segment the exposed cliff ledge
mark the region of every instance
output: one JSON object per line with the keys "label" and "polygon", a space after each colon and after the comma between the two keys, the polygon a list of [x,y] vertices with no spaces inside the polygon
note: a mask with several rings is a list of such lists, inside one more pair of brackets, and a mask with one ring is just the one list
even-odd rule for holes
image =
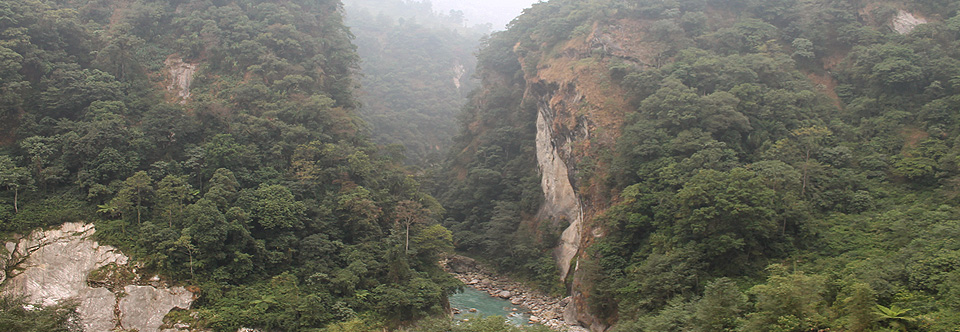
{"label": "exposed cliff ledge", "polygon": [[586,99],[576,83],[560,84],[544,84],[542,81],[528,85],[527,95],[538,98],[538,104],[536,146],[538,164],[541,175],[541,186],[544,196],[544,201],[536,218],[542,222],[552,222],[555,226],[565,221],[570,223],[562,232],[558,246],[553,251],[559,270],[560,279],[565,281],[574,280],[572,303],[564,308],[563,316],[565,321],[590,327],[593,331],[604,331],[607,327],[590,315],[580,294],[575,276],[579,266],[574,260],[581,254],[581,248],[597,234],[586,226],[585,205],[582,194],[578,192],[577,173],[576,164],[587,153],[581,147],[590,143],[590,128],[597,125],[591,121],[590,112],[582,112],[593,107]]}
{"label": "exposed cliff ledge", "polygon": [[560,278],[565,280],[569,270],[571,262],[579,250],[580,236],[580,230],[582,223],[582,208],[569,180],[568,169],[556,151],[556,147],[550,144],[551,134],[541,113],[537,121],[537,151],[539,167],[543,175],[541,184],[545,197],[545,202],[539,213],[539,219],[550,218],[557,224],[562,220],[569,222],[569,226],[563,231],[560,244],[556,249],[555,253],[560,271]]}
{"label": "exposed cliff ledge", "polygon": [[903,10],[899,10],[897,14],[893,19],[891,23],[893,29],[900,34],[907,34],[913,31],[918,25],[922,24],[927,23],[927,20],[923,18],[915,16],[914,14]]}
{"label": "exposed cliff ledge", "polygon": [[[582,165],[583,161],[597,163],[599,154],[613,148],[629,108],[625,91],[612,82],[607,70],[610,60],[614,58],[641,66],[654,66],[658,64],[655,51],[656,45],[636,40],[641,29],[637,22],[623,20],[611,25],[595,25],[592,33],[569,41],[550,54],[527,52],[519,60],[524,68],[526,85],[525,99],[537,101],[536,148],[544,201],[537,215],[539,222],[551,222],[555,225],[569,223],[562,233],[554,253],[561,279],[571,285],[572,303],[564,308],[563,319],[590,327],[594,331],[604,331],[609,327],[589,313],[583,290],[588,288],[579,276],[579,258],[584,258],[584,249],[603,234],[602,226],[593,220],[611,203],[603,184],[597,184],[603,174],[590,174],[590,168],[603,169],[604,165]],[[594,57],[595,48],[601,48],[612,54],[609,58]]]}
{"label": "exposed cliff ledge", "polygon": [[90,286],[90,273],[108,266],[129,268],[135,271],[135,267],[129,266],[129,259],[112,246],[103,246],[89,238],[95,231],[93,224],[67,223],[58,228],[44,231],[36,231],[15,241],[5,243],[6,252],[0,260],[0,264],[5,272],[0,278],[3,293],[24,295],[28,301],[45,305],[50,305],[66,300],[77,300],[79,304],[78,310],[85,330],[89,332],[110,331],[118,328],[142,331],[160,331],[163,317],[174,308],[188,309],[193,300],[193,294],[182,287],[166,287],[156,278],[147,281],[145,285],[114,285],[115,291],[108,288]]}
{"label": "exposed cliff ledge", "polygon": [[580,201],[571,183],[569,169],[561,155],[561,149],[569,155],[569,144],[573,142],[571,137],[560,137],[555,133],[553,124],[556,114],[548,102],[550,94],[543,96],[538,104],[536,146],[538,166],[541,173],[541,185],[545,198],[544,202],[538,214],[538,219],[549,220],[555,224],[559,224],[565,220],[570,225],[563,231],[559,245],[555,250],[554,256],[557,260],[560,271],[560,277],[563,281],[569,272],[571,262],[578,252],[580,245],[580,238],[583,215]]}
{"label": "exposed cliff ledge", "polygon": [[194,76],[198,69],[198,65],[193,63],[187,63],[174,55],[168,58],[165,62],[168,75],[166,89],[171,95],[170,96],[184,105],[191,97],[191,87]]}

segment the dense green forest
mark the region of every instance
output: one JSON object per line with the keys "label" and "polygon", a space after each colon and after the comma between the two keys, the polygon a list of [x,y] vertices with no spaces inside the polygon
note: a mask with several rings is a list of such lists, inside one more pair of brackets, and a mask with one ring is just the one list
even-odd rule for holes
{"label": "dense green forest", "polygon": [[[956,331],[960,325],[960,201],[960,18],[957,1],[703,0],[647,1],[598,0],[593,1],[554,0],[534,5],[505,30],[486,41],[478,59],[483,85],[473,96],[444,177],[458,179],[441,196],[457,248],[489,260],[502,271],[528,278],[549,290],[558,286],[549,273],[559,230],[535,218],[541,197],[535,155],[536,118],[546,70],[566,65],[601,75],[601,94],[628,104],[619,126],[601,128],[613,132],[614,142],[602,141],[603,132],[580,142],[573,179],[583,200],[600,211],[588,223],[600,233],[578,258],[579,276],[565,285],[584,294],[590,314],[618,331]],[[602,43],[601,35],[631,28],[641,32],[616,42],[646,45],[650,55],[628,55]],[[904,9],[930,20],[906,34],[895,31],[890,24]],[[568,77],[579,85],[590,78]],[[585,118],[606,116],[582,111]]]}
{"label": "dense green forest", "polygon": [[371,136],[380,144],[401,144],[405,149],[408,163],[421,166],[435,165],[441,162],[457,130],[457,116],[467,100],[466,95],[478,85],[473,76],[476,60],[475,54],[481,39],[489,30],[489,24],[466,27],[463,13],[454,11],[444,14],[435,14],[429,2],[419,2],[395,0],[353,0],[346,2],[346,24],[350,26],[361,60],[360,116],[369,123]]}
{"label": "dense green forest", "polygon": [[[573,294],[596,324],[617,331],[960,331],[960,4],[952,0],[553,0],[533,5],[504,30],[482,39],[476,59],[469,58],[484,27],[464,29],[460,13],[434,14],[428,2],[357,0],[347,14],[353,30],[344,25],[344,6],[337,0],[0,0],[0,232],[5,236],[74,221],[95,222],[99,241],[116,246],[139,262],[141,271],[193,289],[199,295],[191,310],[171,313],[199,330],[232,331],[248,326],[269,331],[542,331],[541,327],[515,328],[495,318],[455,322],[445,318],[448,296],[463,286],[436,265],[440,254],[456,249],[554,295]],[[560,279],[554,252],[567,223],[537,218],[545,199],[537,159],[538,115],[570,95],[572,115],[591,135],[569,136],[570,177],[586,215],[583,245],[570,278]],[[0,296],[0,329],[15,331],[77,331],[74,302],[28,311],[22,299]],[[420,178],[439,199],[432,198],[402,162],[431,165],[448,149],[443,171]],[[909,12],[928,21],[906,29],[898,25]],[[466,96],[453,143],[443,141],[454,132],[453,113]],[[480,86],[470,85],[474,60]]]}
{"label": "dense green forest", "polygon": [[[0,2],[0,147],[0,231],[11,233],[73,221],[95,222],[100,242],[117,246],[143,264],[143,269],[198,291],[193,316],[180,316],[198,328],[235,332],[240,326],[286,331],[315,330],[331,323],[354,319],[385,327],[443,313],[447,298],[460,284],[437,266],[437,255],[450,247],[451,233],[435,222],[443,210],[400,165],[401,154],[378,148],[364,136],[354,93],[358,60],[349,30],[343,24],[341,2],[324,0],[260,1],[186,0],[5,0]],[[186,92],[179,83],[175,68],[186,68],[193,80]],[[6,312],[0,316],[33,319],[34,314]]]}

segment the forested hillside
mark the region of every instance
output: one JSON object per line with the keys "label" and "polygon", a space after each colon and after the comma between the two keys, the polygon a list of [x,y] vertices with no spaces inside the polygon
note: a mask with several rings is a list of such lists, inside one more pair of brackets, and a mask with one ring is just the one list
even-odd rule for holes
{"label": "forested hillside", "polygon": [[[245,327],[274,331],[316,330],[332,323],[352,320],[354,325],[389,326],[444,312],[447,296],[460,284],[437,267],[437,255],[450,246],[450,232],[434,221],[444,211],[399,164],[399,154],[378,149],[363,135],[354,94],[358,57],[342,18],[340,1],[315,0],[265,1],[183,0],[4,0],[0,2],[0,152],[0,231],[10,234],[72,221],[95,222],[100,242],[115,245],[139,262],[134,270],[110,274],[120,279],[158,274],[168,282],[187,286],[199,296],[191,311],[172,314],[196,328],[230,332]],[[5,311],[4,317],[34,317]]]}
{"label": "forested hillside", "polygon": [[441,162],[457,131],[457,117],[466,101],[466,95],[478,85],[473,77],[476,61],[475,53],[483,36],[489,32],[489,24],[466,27],[463,12],[435,13],[429,2],[419,2],[395,0],[353,0],[346,2],[346,23],[356,37],[354,41],[361,57],[360,115],[370,124],[370,135],[380,144],[400,144],[405,148],[408,163],[421,166],[435,165]]}
{"label": "forested hillside", "polygon": [[[464,125],[451,154],[445,177],[458,179],[441,195],[457,248],[490,261],[501,270],[575,297],[577,311],[568,313],[593,330],[640,331],[956,331],[960,324],[960,200],[960,19],[957,1],[706,0],[646,1],[594,0],[554,0],[534,5],[505,30],[487,40],[479,55],[478,75],[484,80],[466,110]],[[576,204],[572,211],[556,211],[551,201]],[[576,197],[565,194],[563,186],[570,186]],[[576,253],[566,267],[568,249]]]}
{"label": "forested hillside", "polygon": [[[480,28],[466,28],[459,12],[435,14],[427,2],[357,0],[349,11],[337,0],[0,0],[0,233],[6,241],[36,229],[71,222],[95,223],[97,241],[118,247],[136,263],[96,271],[97,283],[121,285],[160,276],[154,282],[185,286],[197,296],[190,310],[172,311],[166,319],[198,330],[235,331],[242,327],[273,331],[517,331],[494,318],[455,322],[445,318],[449,295],[463,285],[438,267],[439,256],[453,248],[550,294],[571,297],[561,318],[600,331],[959,331],[960,317],[960,4],[953,0],[557,0],[534,4],[504,30],[483,39],[475,60],[470,59]],[[0,296],[0,331],[76,331],[77,316],[70,301],[35,310],[7,294]],[[442,173],[424,175],[439,200],[423,192],[397,147],[374,144],[403,144],[412,164],[435,164],[454,129],[452,113],[467,96]],[[4,269],[0,283],[19,268],[2,248]],[[469,81],[474,61],[479,87]]]}

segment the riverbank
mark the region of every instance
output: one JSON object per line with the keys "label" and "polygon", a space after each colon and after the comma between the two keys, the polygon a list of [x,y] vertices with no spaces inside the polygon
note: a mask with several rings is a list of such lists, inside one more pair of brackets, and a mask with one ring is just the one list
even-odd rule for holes
{"label": "riverbank", "polygon": [[567,306],[571,304],[571,297],[561,298],[552,297],[535,290],[530,289],[519,283],[502,276],[496,276],[490,271],[474,260],[463,256],[454,255],[443,259],[440,263],[443,268],[468,286],[487,293],[492,296],[508,300],[513,304],[528,309],[530,315],[529,322],[541,324],[557,331],[582,332],[589,332],[589,330],[576,324],[576,321],[572,319],[568,322],[564,317]]}

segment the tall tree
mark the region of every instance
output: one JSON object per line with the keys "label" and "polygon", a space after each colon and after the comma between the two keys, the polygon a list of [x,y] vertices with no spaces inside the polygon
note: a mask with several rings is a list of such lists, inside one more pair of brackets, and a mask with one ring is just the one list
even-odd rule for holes
{"label": "tall tree", "polygon": [[14,192],[14,197],[13,204],[15,213],[19,213],[18,202],[19,194],[22,189],[31,188],[33,184],[33,179],[30,175],[28,170],[24,167],[20,167],[16,165],[10,156],[4,155],[0,155],[0,185],[1,185]]}
{"label": "tall tree", "polygon": [[139,226],[141,223],[144,205],[144,201],[148,199],[153,193],[152,180],[146,171],[140,171],[128,178],[123,182],[123,186],[116,196],[118,206],[128,211],[132,209],[136,211],[136,221]]}
{"label": "tall tree", "polygon": [[423,207],[423,205],[418,202],[408,200],[397,202],[395,217],[398,223],[404,227],[405,231],[405,252],[409,253],[410,233],[410,229],[412,225],[426,222],[429,210]]}
{"label": "tall tree", "polygon": [[183,212],[184,207],[192,193],[193,189],[189,184],[185,176],[177,176],[169,175],[161,180],[157,185],[156,195],[157,199],[157,209],[162,212],[162,217],[167,220],[169,227],[173,227],[173,221],[179,217]]}

